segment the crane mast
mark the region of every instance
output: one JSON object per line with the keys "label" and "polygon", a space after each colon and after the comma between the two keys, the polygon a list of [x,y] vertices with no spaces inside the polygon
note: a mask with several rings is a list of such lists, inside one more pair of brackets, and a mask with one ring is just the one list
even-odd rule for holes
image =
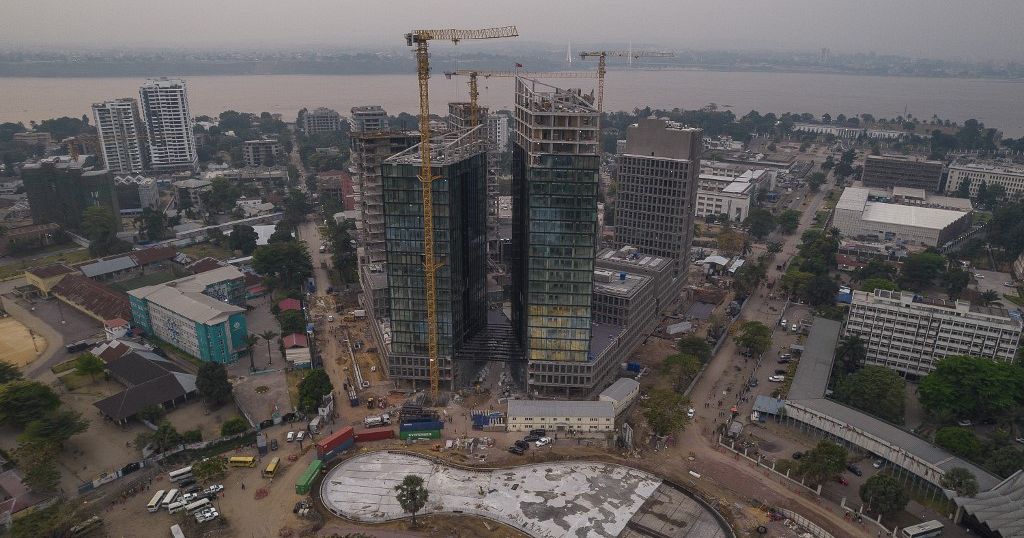
{"label": "crane mast", "polygon": [[[428,42],[432,40],[444,40],[456,43],[465,39],[492,39],[518,36],[516,26],[508,26],[475,30],[444,29],[430,30],[415,30],[405,35],[407,45],[413,47],[416,58],[420,107],[419,118],[421,168],[419,176],[422,188],[423,226],[423,256],[425,297],[427,313],[428,353],[431,396],[436,402],[439,391],[439,380],[440,374],[436,295],[436,272],[442,264],[436,258],[434,248],[434,236],[432,186],[434,179],[431,163],[429,115],[429,65]],[[474,108],[473,114],[475,126],[476,112]]]}
{"label": "crane mast", "polygon": [[479,124],[478,87],[478,77],[488,78],[493,77],[503,78],[520,76],[542,78],[598,78],[597,74],[590,72],[561,72],[533,73],[522,71],[489,71],[462,69],[458,70],[445,72],[446,78],[450,79],[454,76],[467,76],[469,80],[470,109],[471,113],[470,123],[471,127],[475,127]]}

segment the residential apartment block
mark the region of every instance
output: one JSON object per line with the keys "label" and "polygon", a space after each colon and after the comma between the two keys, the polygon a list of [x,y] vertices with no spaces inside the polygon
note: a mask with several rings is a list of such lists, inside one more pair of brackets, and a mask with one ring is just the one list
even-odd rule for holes
{"label": "residential apartment block", "polygon": [[109,209],[116,222],[121,223],[117,192],[113,178],[107,170],[89,165],[92,156],[80,156],[73,158],[66,156],[56,156],[25,164],[22,168],[21,173],[33,220],[35,224],[56,223],[67,229],[79,230],[83,213],[88,207],[101,206]]}
{"label": "residential apartment block", "polygon": [[964,301],[949,301],[921,296],[913,293],[876,290],[872,292],[854,291],[848,319],[844,331],[844,336],[859,335],[865,342],[867,349],[867,363],[885,366],[908,376],[923,376],[934,370],[936,361],[944,357],[954,355],[969,355],[989,358],[996,361],[1013,362],[1023,327],[1019,314],[1009,312],[1001,308],[974,306]]}
{"label": "residential apartment block", "polygon": [[244,142],[243,148],[243,160],[246,166],[253,167],[262,167],[275,165],[280,163],[284,154],[284,148],[282,144],[274,139],[263,138],[256,140],[248,140]]}
{"label": "residential apartment block", "polygon": [[389,120],[387,112],[380,105],[362,106],[352,107],[350,111],[352,124],[351,131],[363,133],[385,131],[389,130]]}
{"label": "residential apartment block", "polygon": [[146,166],[146,149],[142,139],[143,127],[137,101],[131,98],[125,98],[92,104],[94,120],[106,168],[113,174],[140,174]]}
{"label": "residential apartment block", "polygon": [[337,111],[323,107],[319,107],[313,110],[307,110],[303,113],[302,122],[302,128],[306,135],[313,135],[333,132],[341,130],[341,116]]}
{"label": "residential apartment block", "polygon": [[185,170],[191,171],[196,169],[198,161],[195,137],[193,131],[193,119],[190,110],[185,80],[161,78],[149,80],[139,88],[140,102],[144,120],[149,151],[150,165],[154,170],[163,171]]}
{"label": "residential apartment block", "polygon": [[931,192],[935,192],[939,190],[944,164],[943,162],[899,155],[867,155],[863,167],[862,180],[864,187],[904,187],[924,189]]}
{"label": "residential apartment block", "polygon": [[216,269],[157,285],[139,288],[128,292],[134,325],[202,360],[223,363],[234,362],[247,347],[247,328],[244,304],[245,298],[244,274],[230,266]]}
{"label": "residential apartment block", "polygon": [[964,182],[969,182],[969,196],[975,198],[980,187],[983,183],[989,187],[1000,185],[1006,189],[1006,197],[1015,198],[1024,194],[1024,166],[1004,164],[970,163],[955,163],[949,166],[945,192],[952,194],[958,192]]}

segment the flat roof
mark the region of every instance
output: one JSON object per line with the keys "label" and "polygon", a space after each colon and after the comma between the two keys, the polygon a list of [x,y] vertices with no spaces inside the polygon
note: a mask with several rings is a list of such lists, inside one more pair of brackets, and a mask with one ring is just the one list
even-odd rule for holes
{"label": "flat roof", "polygon": [[966,212],[955,210],[886,203],[868,202],[861,216],[861,220],[891,224],[918,227],[932,229],[942,229],[954,223],[965,216]]}
{"label": "flat roof", "polygon": [[245,312],[245,309],[215,299],[199,292],[183,291],[174,287],[161,284],[137,289],[130,292],[132,296],[146,300],[191,320],[206,324],[219,323],[228,319],[231,314]]}
{"label": "flat roof", "polygon": [[1024,536],[1024,470],[1019,470],[988,491],[979,492],[972,497],[955,497],[954,502],[963,508],[969,514],[973,515],[992,530],[997,531],[1004,537]]}
{"label": "flat roof", "polygon": [[577,401],[555,400],[508,400],[508,414],[509,418],[518,417],[564,417],[597,418],[614,418],[615,414],[613,404],[607,401]]}
{"label": "flat roof", "polygon": [[958,169],[968,171],[994,173],[1012,175],[1024,175],[1024,166],[1011,165],[1005,164],[971,163],[954,163],[949,166],[949,170]]}
{"label": "flat roof", "polygon": [[85,276],[90,278],[132,268],[138,265],[133,258],[127,255],[114,258],[101,260],[79,266],[79,269]]}
{"label": "flat roof", "polygon": [[835,210],[841,209],[855,211],[863,211],[870,195],[870,189],[859,187],[846,187],[843,191],[836,205]]}
{"label": "flat roof", "polygon": [[742,194],[750,190],[752,186],[749,182],[739,181],[735,181],[730,183],[723,188],[721,192],[725,193],[738,194]]}
{"label": "flat roof", "polygon": [[813,321],[806,341],[804,345],[805,350],[800,358],[799,364],[788,394],[789,399],[819,398],[824,396],[830,373],[834,354],[842,328],[842,322],[816,317]]}
{"label": "flat roof", "polygon": [[642,275],[620,271],[615,271],[604,269],[594,269],[595,276],[602,275],[611,274],[611,282],[600,281],[595,278],[593,283],[594,287],[594,293],[602,293],[611,294],[619,296],[631,296],[638,292],[650,279]]}
{"label": "flat roof", "polygon": [[620,402],[627,398],[629,394],[639,389],[640,383],[634,379],[628,378],[620,378],[600,393],[599,397],[608,397],[618,402]]}

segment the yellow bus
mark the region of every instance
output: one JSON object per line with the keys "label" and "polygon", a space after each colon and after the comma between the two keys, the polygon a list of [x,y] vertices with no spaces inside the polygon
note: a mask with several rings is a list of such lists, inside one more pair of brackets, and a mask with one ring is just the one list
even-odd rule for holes
{"label": "yellow bus", "polygon": [[264,469],[262,474],[264,478],[274,478],[275,474],[278,467],[280,458],[275,456],[271,461],[269,465]]}
{"label": "yellow bus", "polygon": [[255,467],[256,463],[256,459],[253,457],[248,456],[244,457],[230,457],[228,462],[230,467]]}

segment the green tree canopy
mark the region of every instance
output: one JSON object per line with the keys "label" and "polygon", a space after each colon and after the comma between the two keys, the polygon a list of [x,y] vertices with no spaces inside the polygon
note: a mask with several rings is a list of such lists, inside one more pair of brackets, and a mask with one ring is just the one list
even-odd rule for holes
{"label": "green tree canopy", "polygon": [[803,454],[797,469],[798,474],[803,477],[811,484],[819,484],[831,478],[845,468],[848,455],[846,449],[830,441],[822,440],[811,450]]}
{"label": "green tree canopy", "polygon": [[21,372],[15,365],[0,360],[0,385],[12,381],[23,378]]}
{"label": "green tree canopy", "polygon": [[234,250],[240,250],[242,254],[247,256],[252,254],[256,247],[258,235],[252,226],[246,225],[234,225],[229,240],[229,247]]}
{"label": "green tree canopy", "polygon": [[309,371],[299,384],[299,409],[304,412],[309,413],[315,412],[320,404],[323,396],[331,393],[333,386],[326,372],[321,369],[314,369]]}
{"label": "green tree canopy", "polygon": [[14,453],[14,457],[23,472],[23,480],[35,493],[44,494],[56,491],[61,475],[56,463],[60,451],[56,444],[48,441],[30,441],[20,443]]}
{"label": "green tree canopy", "polygon": [[148,240],[156,241],[164,238],[167,233],[167,220],[163,212],[155,210],[149,207],[144,207],[140,215],[134,220]]}
{"label": "green tree canopy", "polygon": [[930,252],[923,252],[909,255],[904,263],[900,276],[901,286],[917,291],[921,291],[930,286],[945,268],[946,260],[942,255]]}
{"label": "green tree canopy", "polygon": [[895,282],[886,278],[879,277],[875,277],[862,281],[861,290],[871,293],[878,289],[894,291],[898,291],[899,288]]}
{"label": "green tree canopy", "polygon": [[249,425],[242,417],[235,417],[226,421],[222,424],[221,433],[222,436],[230,436],[245,432],[249,429]]}
{"label": "green tree canopy", "polygon": [[294,310],[289,310],[279,314],[278,319],[281,329],[281,333],[285,335],[295,333],[302,333],[305,331],[306,323],[305,317],[301,312]]}
{"label": "green tree canopy", "polygon": [[836,359],[841,371],[846,374],[852,374],[862,367],[867,357],[867,351],[866,344],[860,336],[854,334],[843,338],[839,343],[836,349]]}
{"label": "green tree canopy", "polygon": [[206,401],[208,405],[215,407],[223,404],[230,400],[232,391],[232,386],[228,379],[226,370],[222,364],[213,362],[204,362],[200,367],[197,374],[196,383],[196,388]]}
{"label": "green tree canopy", "polygon": [[654,433],[659,436],[666,436],[681,430],[685,424],[686,418],[686,412],[689,401],[686,397],[676,391],[661,389],[652,389],[649,393],[649,398],[641,402],[643,414]]}
{"label": "green tree canopy", "polygon": [[739,268],[735,273],[733,277],[733,286],[736,291],[738,297],[747,297],[754,293],[762,281],[766,274],[766,265],[762,263],[752,263],[748,262]]}
{"label": "green tree canopy", "polygon": [[767,237],[776,227],[776,220],[770,211],[760,208],[750,210],[747,218],[744,223],[751,235],[760,239]]}
{"label": "green tree canopy", "polygon": [[702,363],[706,363],[712,358],[712,349],[709,343],[703,338],[693,334],[681,337],[677,343],[677,349],[684,354],[689,354],[695,357]]}
{"label": "green tree canopy", "polygon": [[960,467],[955,467],[945,472],[941,479],[941,484],[944,488],[954,490],[958,496],[965,497],[972,497],[977,493],[979,488],[976,477],[967,469]]}
{"label": "green tree canopy", "polygon": [[228,211],[234,207],[241,194],[240,188],[231,181],[225,178],[216,178],[211,181],[210,189],[200,195],[208,211],[212,213],[222,213]]}
{"label": "green tree canopy", "polygon": [[996,474],[1004,478],[1009,476],[1020,469],[1024,469],[1024,452],[1011,446],[1002,446],[991,451],[984,462],[984,466]]}
{"label": "green tree canopy", "polygon": [[802,213],[799,211],[791,209],[787,209],[780,214],[776,219],[779,229],[784,233],[789,234],[797,230]]}
{"label": "green tree canopy", "polygon": [[298,241],[289,241],[274,243],[257,247],[253,254],[253,267],[258,273],[271,277],[275,287],[292,288],[300,287],[303,282],[312,274],[312,262],[305,243]]}
{"label": "green tree canopy", "polygon": [[19,441],[26,442],[41,442],[53,444],[58,449],[62,447],[63,443],[75,435],[88,430],[89,421],[84,419],[81,414],[73,410],[59,409],[44,414],[35,420],[28,423],[23,432],[19,437]]}
{"label": "green tree canopy", "polygon": [[423,478],[417,475],[410,474],[405,476],[400,484],[395,486],[396,494],[396,498],[404,511],[412,514],[412,525],[416,526],[416,513],[420,511],[426,504],[429,498],[429,493],[425,486]]}
{"label": "green tree canopy", "polygon": [[148,441],[152,447],[157,452],[163,452],[178,446],[182,443],[182,437],[178,431],[166,420],[159,424],[156,431],[148,435]]}
{"label": "green tree canopy", "polygon": [[885,515],[899,512],[905,508],[910,499],[909,495],[900,483],[891,476],[883,474],[876,474],[863,483],[859,490],[860,498],[868,505],[868,510]]}
{"label": "green tree canopy", "polygon": [[826,174],[822,172],[812,172],[808,177],[807,181],[810,188],[811,192],[817,192],[820,188],[825,182],[827,178]]}
{"label": "green tree canopy", "polygon": [[88,375],[94,382],[96,376],[104,372],[106,364],[102,359],[90,353],[84,353],[77,358],[75,362],[75,372],[81,375]]}
{"label": "green tree canopy", "polygon": [[749,350],[756,356],[764,353],[771,347],[771,329],[764,324],[758,321],[746,321],[741,324],[734,340],[736,344]]}
{"label": "green tree canopy", "polygon": [[81,517],[75,515],[74,510],[67,501],[60,501],[46,508],[35,510],[24,510],[28,513],[12,520],[8,538],[54,538],[70,536],[70,529],[80,521]]}
{"label": "green tree canopy", "polygon": [[197,480],[204,483],[224,478],[227,474],[227,463],[225,458],[220,456],[210,456],[192,464],[192,472]]}
{"label": "green tree canopy", "polygon": [[21,427],[37,419],[44,414],[57,408],[61,402],[58,395],[48,386],[38,382],[29,380],[16,380],[0,385],[0,422]]}
{"label": "green tree canopy", "polygon": [[943,274],[942,282],[948,296],[953,300],[957,299],[968,286],[970,282],[971,274],[957,267],[952,267]]}
{"label": "green tree canopy", "polygon": [[995,418],[1003,417],[1024,403],[1024,369],[1017,365],[994,361],[986,358],[963,356],[951,356],[938,360],[935,370],[921,380],[918,390],[921,403],[926,410],[943,420]]}
{"label": "green tree canopy", "polygon": [[959,456],[969,459],[975,458],[981,452],[981,443],[972,431],[966,428],[956,426],[941,428],[935,432],[935,443],[940,446]]}
{"label": "green tree canopy", "polygon": [[905,398],[905,380],[893,371],[881,366],[868,366],[852,374],[841,378],[838,382],[834,393],[836,399],[875,416],[896,424],[903,424],[904,420]]}
{"label": "green tree canopy", "polygon": [[683,384],[689,381],[701,369],[701,364],[699,360],[691,354],[683,353],[679,353],[669,356],[663,360],[661,369],[663,374],[674,379],[674,387],[678,390],[685,388]]}

